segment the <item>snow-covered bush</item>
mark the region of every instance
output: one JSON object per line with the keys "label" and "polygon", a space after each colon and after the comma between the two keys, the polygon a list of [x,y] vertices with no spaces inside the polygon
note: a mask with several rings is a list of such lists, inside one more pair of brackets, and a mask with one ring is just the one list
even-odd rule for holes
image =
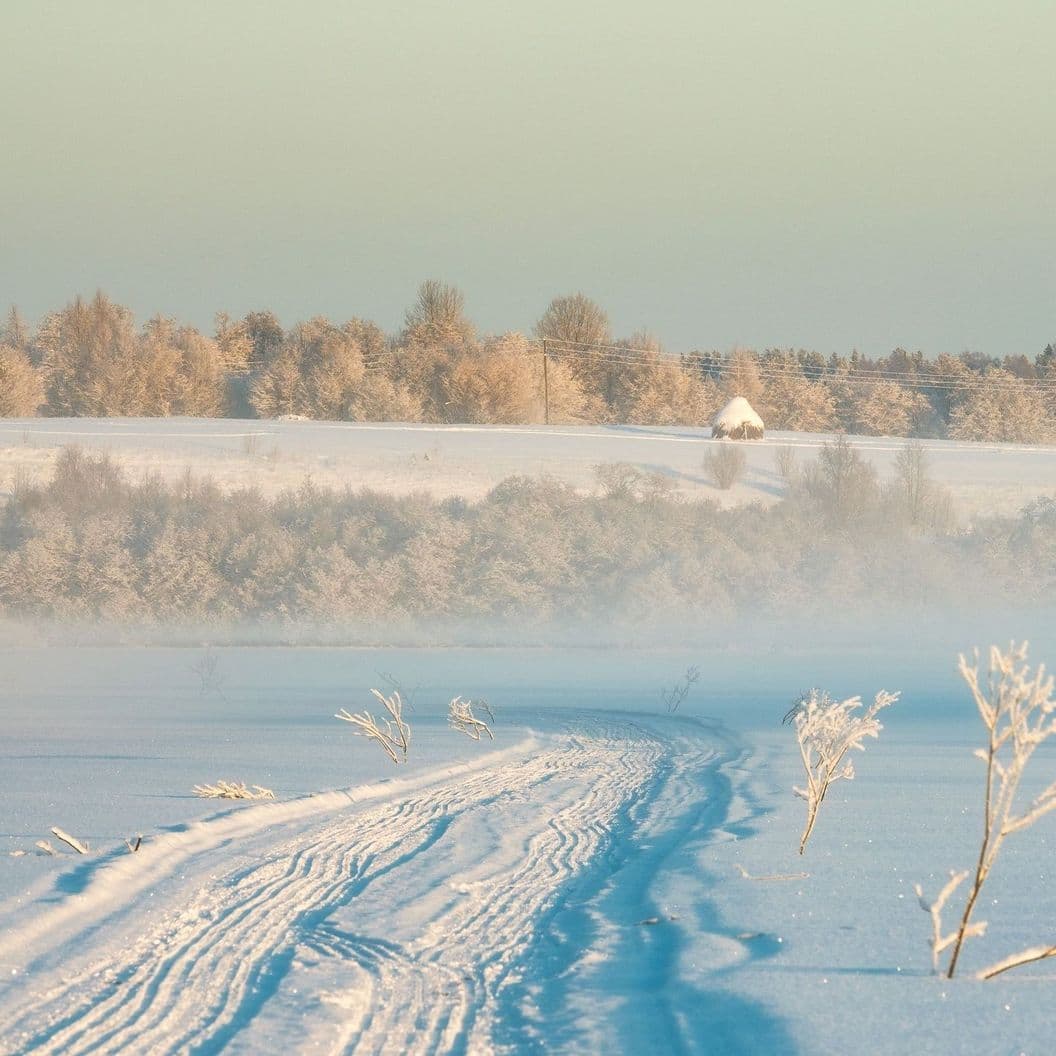
{"label": "snow-covered bush", "polygon": [[[974,753],[986,766],[984,790],[983,836],[971,884],[956,930],[942,934],[941,911],[947,900],[968,876],[968,871],[954,873],[933,904],[926,899],[919,884],[915,888],[922,907],[932,915],[932,958],[937,971],[939,955],[951,946],[952,952],[944,974],[953,978],[965,940],[985,933],[986,923],[971,920],[977,901],[1006,837],[1025,828],[1056,807],[1056,780],[1048,785],[1028,806],[1018,807],[1015,801],[1025,769],[1037,747],[1056,732],[1056,703],[1053,676],[1046,676],[1043,664],[1033,674],[1026,663],[1027,643],[1012,644],[1006,653],[995,646],[990,648],[988,677],[985,686],[980,684],[978,649],[970,662],[962,655],[959,659],[959,670],[970,689],[987,732],[987,745]],[[979,971],[978,978],[989,978],[1023,964],[1056,956],[1056,944],[1025,949]]]}
{"label": "snow-covered bush", "polygon": [[872,704],[863,713],[861,698],[857,696],[836,702],[826,693],[813,689],[793,707],[789,715],[793,723],[807,780],[805,788],[794,787],[793,791],[807,802],[807,818],[799,849],[801,856],[816,822],[818,813],[831,784],[840,779],[852,780],[855,775],[852,762],[844,759],[851,749],[864,750],[864,738],[869,737],[877,738],[882,727],[877,718],[879,711],[897,701],[899,694],[879,691]]}

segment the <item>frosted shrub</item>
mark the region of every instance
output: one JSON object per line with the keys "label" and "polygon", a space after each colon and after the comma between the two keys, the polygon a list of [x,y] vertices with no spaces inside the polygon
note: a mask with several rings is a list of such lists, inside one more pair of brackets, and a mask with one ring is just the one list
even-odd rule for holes
{"label": "frosted shrub", "polygon": [[461,696],[457,696],[450,701],[448,715],[448,722],[450,727],[465,734],[472,739],[478,741],[485,735],[490,739],[494,741],[494,735],[487,721],[479,717],[474,711],[475,706],[482,714],[486,714],[490,720],[494,723],[494,716],[487,702],[483,700],[478,701],[464,700]]}
{"label": "frosted shrub", "polygon": [[795,729],[807,781],[804,788],[794,787],[793,792],[807,802],[807,818],[799,849],[801,856],[816,822],[818,813],[831,784],[840,779],[852,780],[855,775],[852,762],[844,759],[851,749],[864,750],[864,738],[877,738],[882,727],[877,718],[878,712],[898,700],[899,694],[879,691],[870,707],[863,712],[861,698],[857,696],[838,702],[819,690],[812,689],[789,713]]}
{"label": "frosted shrub", "polygon": [[[945,973],[948,978],[953,978],[965,940],[983,934],[987,923],[971,921],[982,888],[1007,836],[1024,829],[1056,807],[1056,781],[1048,785],[1030,804],[1018,808],[1015,802],[1024,771],[1036,748],[1056,731],[1056,702],[1053,698],[1054,681],[1041,665],[1033,675],[1026,663],[1027,644],[1011,644],[1007,653],[994,646],[990,648],[988,677],[985,686],[980,685],[978,650],[970,664],[963,655],[959,659],[959,670],[968,685],[987,732],[987,745],[974,753],[985,765],[983,836],[969,892],[956,929],[944,936],[942,932],[941,912],[948,899],[969,875],[968,871],[954,873],[933,904],[926,899],[919,884],[915,888],[922,907],[931,914],[933,964],[938,971],[938,958],[947,948],[953,947]],[[989,978],[1020,965],[1056,956],[1056,944],[1025,949],[979,971],[978,978]]]}
{"label": "frosted shrub", "polygon": [[361,713],[350,713],[344,708],[334,716],[353,725],[357,735],[376,741],[395,763],[407,760],[410,738],[410,727],[402,718],[403,703],[399,691],[395,691],[387,698],[375,688],[370,691],[382,705],[389,717],[381,719],[381,726],[375,717],[365,710]]}

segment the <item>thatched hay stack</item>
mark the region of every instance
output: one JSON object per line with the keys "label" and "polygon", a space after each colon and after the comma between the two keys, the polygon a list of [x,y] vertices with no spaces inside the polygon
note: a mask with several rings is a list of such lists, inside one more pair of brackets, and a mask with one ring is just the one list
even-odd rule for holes
{"label": "thatched hay stack", "polygon": [[761,439],[764,434],[764,423],[746,399],[742,397],[734,397],[712,418],[712,438],[751,439]]}

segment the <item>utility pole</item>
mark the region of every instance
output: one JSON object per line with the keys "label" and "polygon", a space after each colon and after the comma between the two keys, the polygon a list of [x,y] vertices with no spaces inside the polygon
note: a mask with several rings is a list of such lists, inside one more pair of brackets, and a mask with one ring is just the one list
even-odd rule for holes
{"label": "utility pole", "polygon": [[544,421],[546,425],[550,425],[549,412],[549,397],[547,344],[546,339],[542,339],[542,358],[543,376],[544,398]]}

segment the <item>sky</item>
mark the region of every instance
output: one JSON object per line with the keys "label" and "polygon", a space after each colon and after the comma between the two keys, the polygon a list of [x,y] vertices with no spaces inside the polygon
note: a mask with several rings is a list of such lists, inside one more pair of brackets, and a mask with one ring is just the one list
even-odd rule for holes
{"label": "sky", "polygon": [[287,325],[314,315],[366,317],[396,331],[420,281],[434,277],[460,286],[471,317],[484,332],[531,328],[552,297],[581,290],[606,308],[617,336],[647,327],[671,349],[790,346],[881,354],[894,348],[1036,355],[1056,336],[1056,5],[1049,0],[917,2],[637,0],[447,1],[86,0],[82,3],[5,0],[0,37],[0,308],[14,303],[31,319],[100,288],[144,319],[158,312],[210,328],[215,311],[274,310]]}

